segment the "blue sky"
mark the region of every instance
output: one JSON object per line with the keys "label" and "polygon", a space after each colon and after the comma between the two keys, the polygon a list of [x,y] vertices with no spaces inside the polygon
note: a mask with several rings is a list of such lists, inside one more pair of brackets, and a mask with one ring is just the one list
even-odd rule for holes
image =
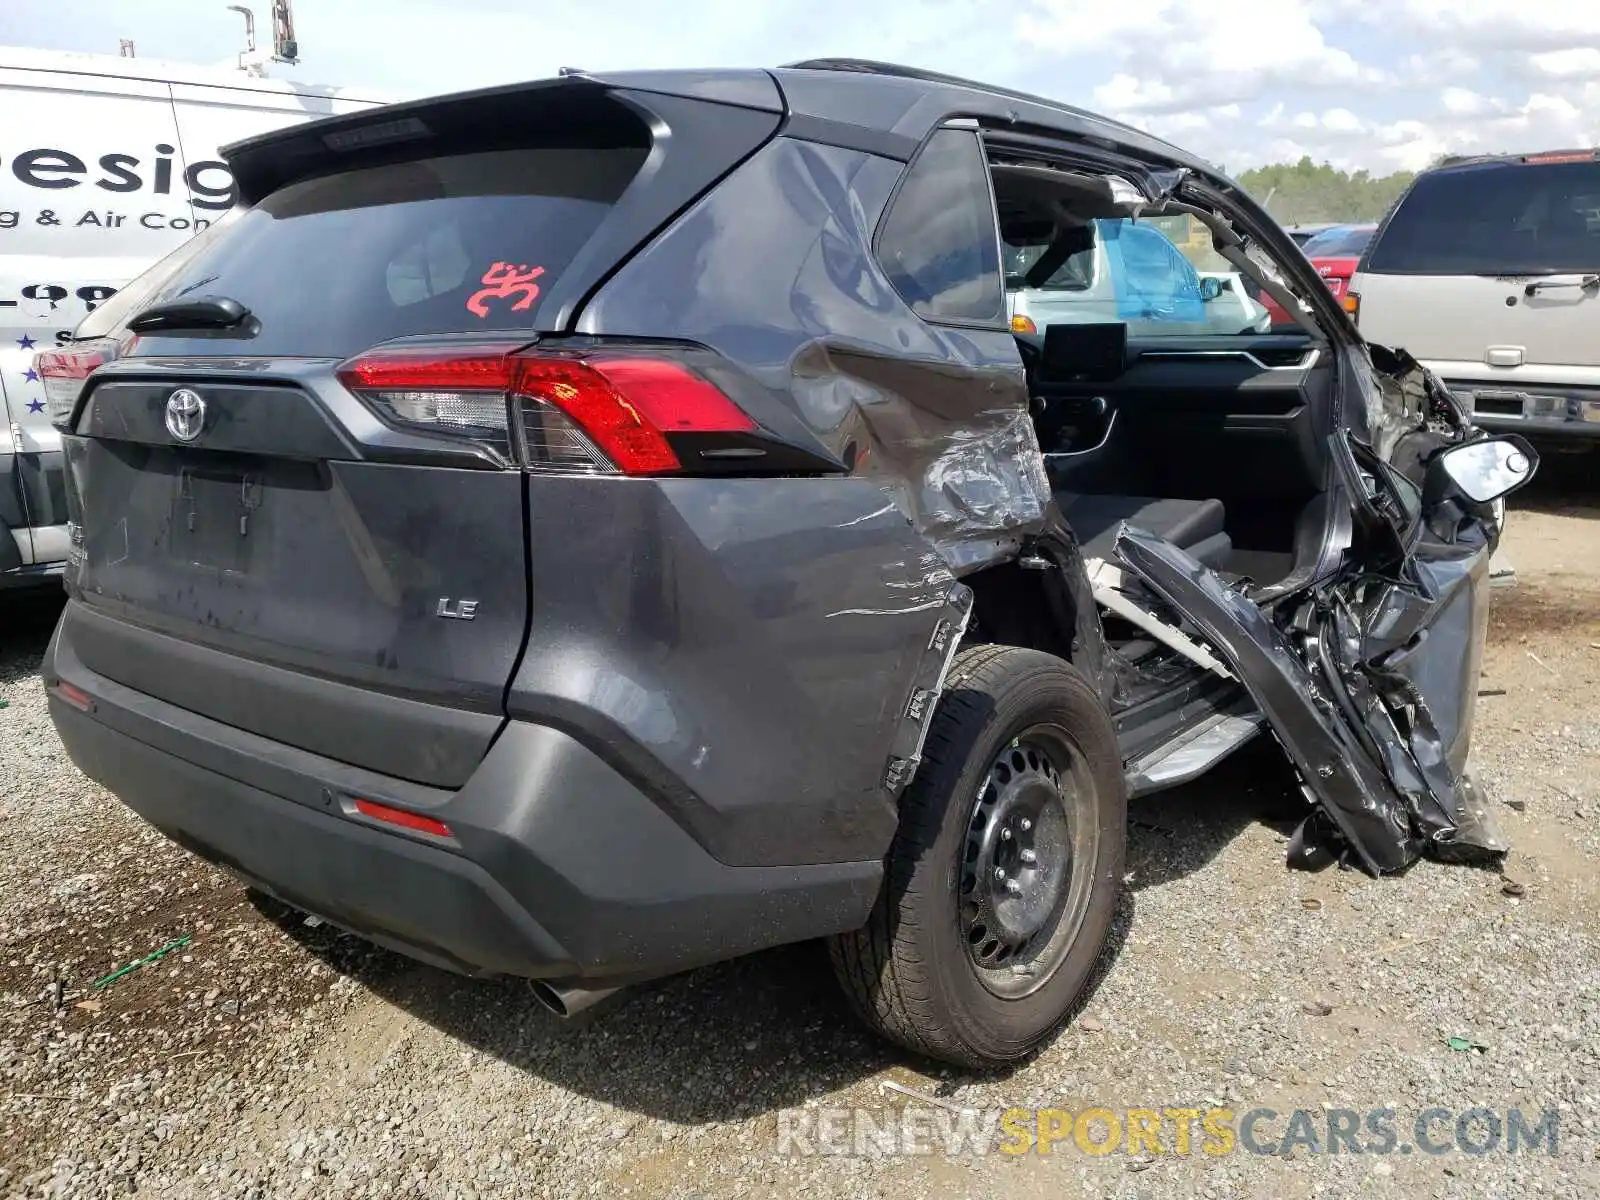
{"label": "blue sky", "polygon": [[[1302,156],[1380,172],[1420,166],[1444,151],[1513,151],[1595,144],[1600,138],[1600,0],[1145,0],[1124,6],[1096,0],[677,0],[294,0],[303,65],[272,72],[296,80],[360,87],[400,98],[551,74],[562,65],[601,70],[641,67],[768,65],[822,54],[890,59],[1024,88],[1139,123],[1233,170]],[[134,39],[139,56],[205,64],[227,63],[242,45],[242,19],[221,0],[0,0],[0,43],[115,54],[119,37]],[[254,5],[261,30],[269,27],[267,0],[243,0]]]}

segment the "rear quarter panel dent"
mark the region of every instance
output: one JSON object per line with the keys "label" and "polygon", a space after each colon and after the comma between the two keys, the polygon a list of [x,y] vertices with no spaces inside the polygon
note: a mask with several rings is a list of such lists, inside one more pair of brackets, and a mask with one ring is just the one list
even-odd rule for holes
{"label": "rear quarter panel dent", "polygon": [[828,477],[807,479],[561,480],[559,500],[544,480],[530,479],[530,551],[533,568],[531,636],[510,692],[510,716],[560,725],[601,754],[671,812],[718,860],[739,866],[861,861],[881,856],[894,829],[894,807],[882,781],[890,745],[953,577],[875,486],[862,479]]}

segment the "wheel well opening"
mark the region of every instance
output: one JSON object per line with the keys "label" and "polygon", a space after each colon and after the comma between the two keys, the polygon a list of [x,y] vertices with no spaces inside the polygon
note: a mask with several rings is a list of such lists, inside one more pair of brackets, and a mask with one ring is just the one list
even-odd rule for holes
{"label": "wheel well opening", "polygon": [[1071,596],[1057,597],[1051,594],[1059,585],[1059,571],[1026,570],[1013,561],[992,565],[961,580],[974,592],[973,614],[968,633],[968,640],[1040,650],[1072,662],[1077,618],[1060,612],[1062,600],[1071,605]]}

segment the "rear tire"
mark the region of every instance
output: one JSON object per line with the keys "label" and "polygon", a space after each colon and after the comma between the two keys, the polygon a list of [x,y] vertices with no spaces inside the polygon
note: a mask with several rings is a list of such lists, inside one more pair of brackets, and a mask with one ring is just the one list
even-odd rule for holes
{"label": "rear tire", "polygon": [[830,956],[844,990],[860,1016],[884,1036],[930,1058],[981,1070],[1029,1055],[1064,1019],[1081,996],[1109,933],[1120,886],[1126,842],[1126,785],[1114,727],[1093,685],[1062,659],[1027,649],[980,644],[959,652],[929,731],[921,765],[901,800],[900,824],[888,856],[884,888],[865,928],[830,939]]}

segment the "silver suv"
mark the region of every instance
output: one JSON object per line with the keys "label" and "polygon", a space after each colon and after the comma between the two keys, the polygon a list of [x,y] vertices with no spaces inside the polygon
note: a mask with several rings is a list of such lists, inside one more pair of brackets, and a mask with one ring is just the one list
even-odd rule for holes
{"label": "silver suv", "polygon": [[1459,160],[1421,174],[1381,226],[1351,283],[1351,306],[1367,339],[1408,350],[1445,381],[1480,427],[1578,446],[1600,446],[1600,222],[1600,157],[1594,149]]}

